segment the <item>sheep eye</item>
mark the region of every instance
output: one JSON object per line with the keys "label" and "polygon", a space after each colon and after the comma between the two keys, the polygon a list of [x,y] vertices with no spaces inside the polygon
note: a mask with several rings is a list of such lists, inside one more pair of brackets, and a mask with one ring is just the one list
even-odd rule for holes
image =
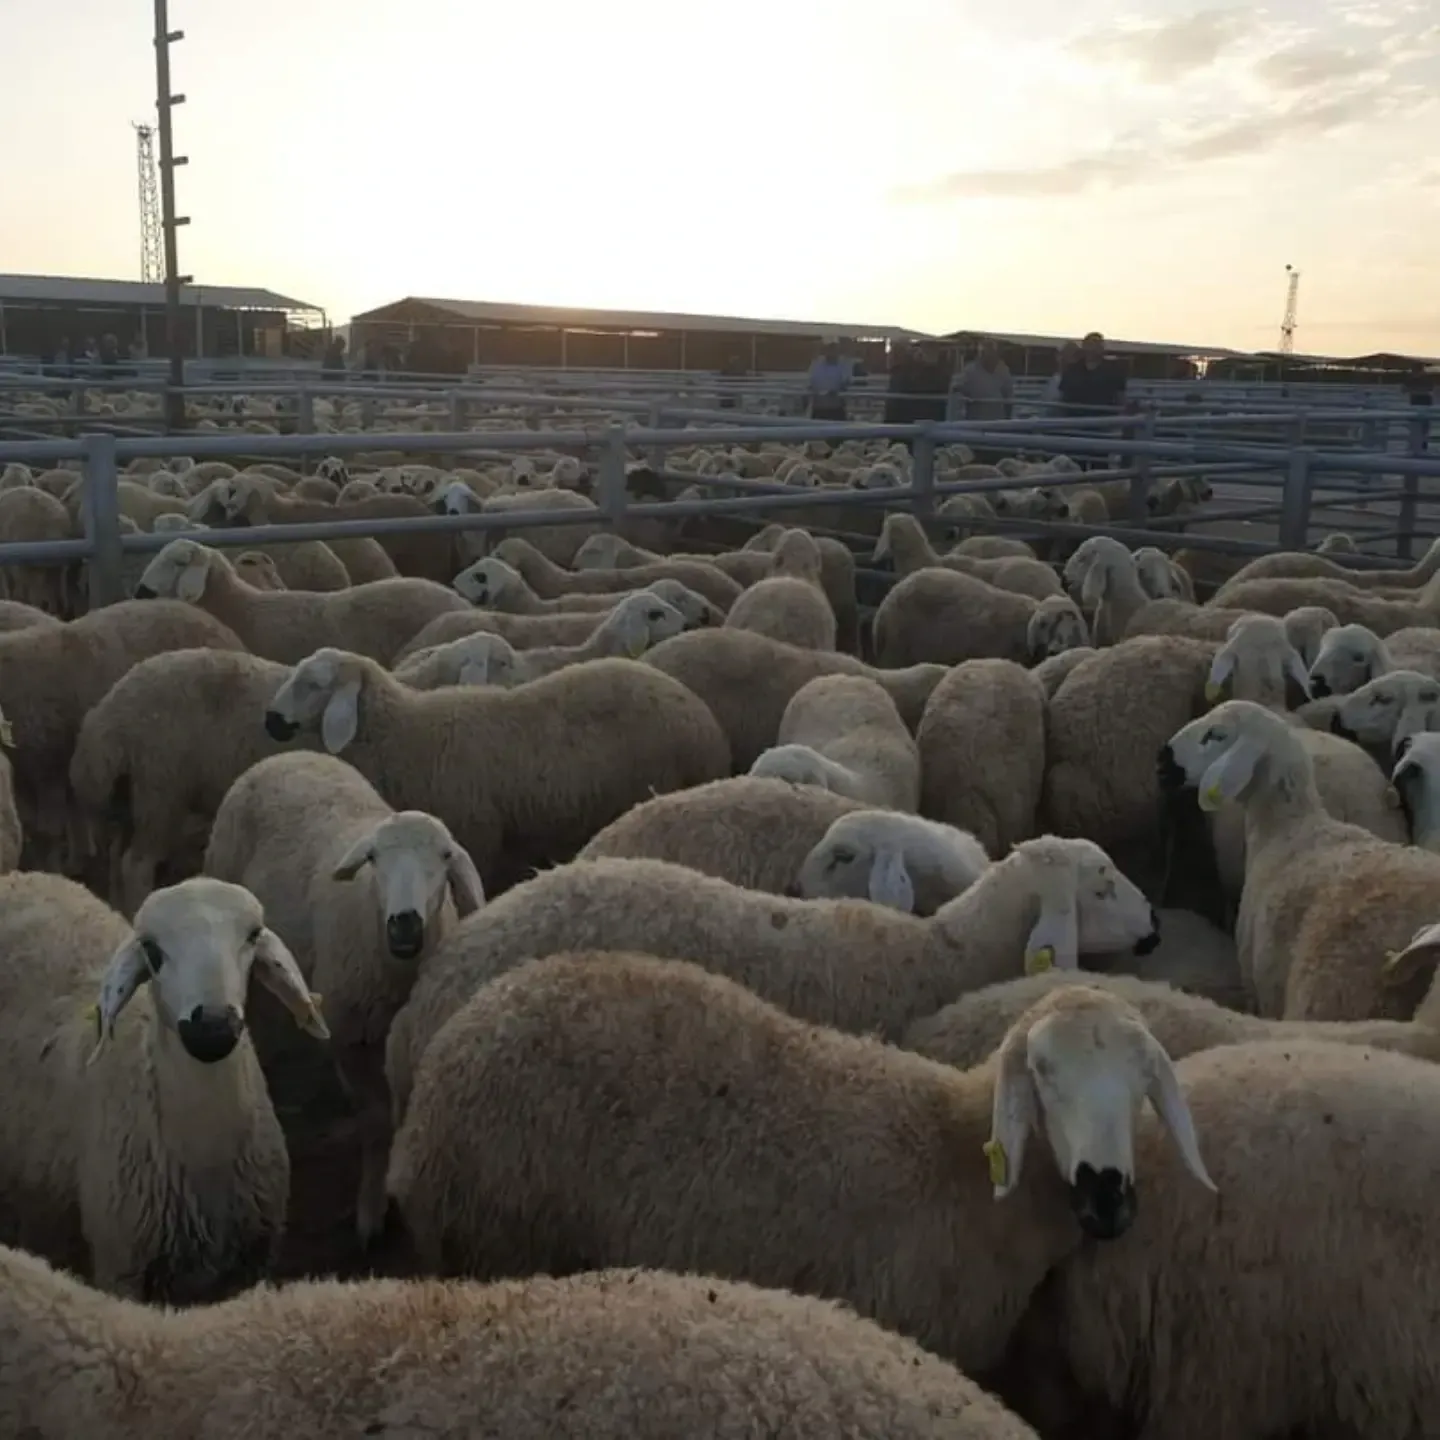
{"label": "sheep eye", "polygon": [[856,854],[851,848],[841,847],[834,850],[832,854],[832,865],[853,863]]}
{"label": "sheep eye", "polygon": [[660,621],[663,617],[662,611],[654,610],[647,611],[647,619],[653,621]]}
{"label": "sheep eye", "polygon": [[158,973],[164,964],[164,953],[161,949],[153,940],[146,938],[141,940],[141,948],[148,966],[152,973]]}
{"label": "sheep eye", "polygon": [[263,926],[256,925],[248,935],[246,943],[253,946],[258,944],[263,934]]}
{"label": "sheep eye", "polygon": [[1201,739],[1202,746],[1210,744],[1217,741],[1223,741],[1224,737],[1223,733],[1218,727],[1210,727],[1203,735]]}
{"label": "sheep eye", "polygon": [[1392,703],[1392,697],[1384,694],[1376,694],[1372,699],[1372,704],[1379,706],[1387,706]]}

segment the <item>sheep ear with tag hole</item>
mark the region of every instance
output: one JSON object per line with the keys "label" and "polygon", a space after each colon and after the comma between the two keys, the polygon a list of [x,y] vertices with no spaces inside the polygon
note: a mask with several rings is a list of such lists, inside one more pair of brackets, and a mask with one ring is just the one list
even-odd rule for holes
{"label": "sheep ear with tag hole", "polygon": [[1108,570],[1103,560],[1097,557],[1086,570],[1081,585],[1081,608],[1090,615],[1093,627],[1096,612],[1104,600],[1108,586]]}
{"label": "sheep ear with tag hole", "polygon": [[1216,654],[1209,672],[1205,688],[1205,699],[1212,704],[1223,698],[1226,684],[1230,681],[1236,666],[1236,656],[1233,650],[1223,649]]}
{"label": "sheep ear with tag hole", "polygon": [[1027,939],[1024,957],[1024,974],[1033,975],[1054,968],[1074,971],[1079,965],[1078,876],[1073,865],[1054,866],[1054,873],[1047,873],[1040,897],[1040,914]]}
{"label": "sheep ear with tag hole", "polygon": [[319,1009],[319,997],[310,991],[296,960],[275,932],[267,927],[261,930],[254,946],[250,972],[251,977],[266,988],[285,1007],[301,1030],[317,1039],[329,1040],[330,1033]]}
{"label": "sheep ear with tag hole", "polygon": [[373,860],[373,836],[367,835],[354,843],[332,871],[332,879],[339,882],[347,882],[355,878],[363,866]]}
{"label": "sheep ear with tag hole", "polygon": [[1302,658],[1296,650],[1292,648],[1287,651],[1284,663],[1285,673],[1300,690],[1307,700],[1312,697],[1310,676]]}
{"label": "sheep ear with tag hole", "polygon": [[332,755],[338,754],[353,741],[358,728],[358,697],[361,683],[357,680],[348,681],[337,688],[326,704],[322,717],[321,729],[322,741],[327,752]]}
{"label": "sheep ear with tag hole", "polygon": [[207,576],[207,559],[203,551],[198,551],[185,566],[178,578],[176,590],[177,598],[191,604],[197,603],[203,595]]}
{"label": "sheep ear with tag hole", "polygon": [[1002,1201],[1019,1183],[1028,1136],[1038,1121],[1038,1102],[1028,1065],[1028,1032],[1017,1027],[1007,1036],[996,1057],[996,1077],[993,1095],[991,1138],[982,1149],[988,1159],[994,1198]]}
{"label": "sheep ear with tag hole", "polygon": [[913,914],[915,906],[914,886],[901,853],[893,849],[880,849],[873,858],[868,881],[868,898],[873,903]]}
{"label": "sheep ear with tag hole", "polygon": [[117,1017],[142,985],[151,978],[151,970],[140,940],[134,936],[114,952],[103,975],[96,1024],[97,1033],[96,1042],[86,1061],[87,1066],[96,1059],[106,1042],[112,1038]]}
{"label": "sheep ear with tag hole", "polygon": [[1247,737],[1240,737],[1207,768],[1198,786],[1198,800],[1200,808],[1205,811],[1217,811],[1224,802],[1238,800],[1252,780],[1264,752],[1262,746],[1256,741]]}

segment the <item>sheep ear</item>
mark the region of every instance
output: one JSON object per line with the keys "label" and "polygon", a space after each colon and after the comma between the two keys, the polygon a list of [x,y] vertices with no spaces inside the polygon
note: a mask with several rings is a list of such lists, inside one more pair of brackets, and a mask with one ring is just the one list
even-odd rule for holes
{"label": "sheep ear", "polygon": [[891,552],[890,526],[883,526],[871,557],[872,561],[878,561],[888,558]]}
{"label": "sheep ear", "polygon": [[1230,681],[1236,667],[1237,659],[1235,652],[1227,647],[1220,650],[1215,656],[1208,674],[1205,690],[1205,700],[1212,705],[1223,699],[1226,684]]}
{"label": "sheep ear", "polygon": [[1399,951],[1387,954],[1381,971],[1383,983],[1387,986],[1398,986],[1410,982],[1424,966],[1434,967],[1440,959],[1440,924],[1432,924],[1417,931],[1410,942]]}
{"label": "sheep ear", "polygon": [[1238,800],[1253,778],[1263,753],[1262,745],[1247,737],[1241,737],[1207,768],[1198,787],[1198,799],[1201,810],[1217,811],[1224,802]]}
{"label": "sheep ear", "polygon": [[103,975],[96,1023],[97,1033],[95,1046],[85,1063],[93,1063],[106,1042],[112,1039],[117,1017],[142,985],[151,978],[151,970],[139,937],[133,937],[115,951]]}
{"label": "sheep ear", "polygon": [[1302,658],[1293,647],[1287,651],[1284,663],[1284,669],[1286,674],[1302,692],[1307,700],[1311,699],[1310,679],[1309,674]]}
{"label": "sheep ear", "polygon": [[997,1201],[1006,1198],[1020,1181],[1027,1140],[1038,1119],[1038,1103],[1027,1062],[1028,1031],[1015,1029],[1007,1036],[998,1053],[996,1078],[993,1097],[991,1137],[983,1148],[988,1160],[994,1197]]}
{"label": "sheep ear", "polygon": [[336,755],[353,741],[358,728],[358,697],[360,685],[358,680],[351,680],[340,686],[328,701],[322,716],[321,730],[323,743],[327,752],[332,755]]}
{"label": "sheep ear", "polygon": [[873,858],[868,881],[868,898],[873,903],[908,913],[914,913],[915,905],[914,887],[901,853],[894,849],[879,849]]}
{"label": "sheep ear", "polygon": [[178,579],[176,593],[179,600],[194,604],[200,600],[204,592],[208,568],[205,554],[199,553],[185,566]]}
{"label": "sheep ear", "polygon": [[486,686],[489,682],[489,660],[472,658],[464,663],[457,671],[457,683],[462,686]]}
{"label": "sheep ear", "polygon": [[1168,1054],[1153,1036],[1147,1036],[1146,1052],[1148,1078],[1147,1097],[1179,1152],[1186,1169],[1203,1185],[1214,1193],[1217,1189],[1207,1170],[1200,1152],[1191,1114]]}
{"label": "sheep ear", "polygon": [[330,1033],[318,1007],[320,998],[310,991],[296,960],[280,938],[267,927],[261,930],[254,948],[250,975],[280,1000],[302,1031],[324,1041],[330,1038]]}
{"label": "sheep ear", "polygon": [[1093,613],[1104,601],[1108,579],[1107,565],[1096,559],[1086,571],[1081,586],[1081,605],[1083,610]]}
{"label": "sheep ear", "polygon": [[637,660],[644,655],[649,647],[649,636],[647,628],[643,626],[631,626],[626,638],[626,655],[633,660]]}
{"label": "sheep ear", "polygon": [[466,850],[457,845],[452,850],[446,861],[446,871],[449,888],[458,915],[463,917],[473,913],[484,906],[486,898],[482,881],[472,859]]}
{"label": "sheep ear", "polygon": [[332,879],[341,882],[347,882],[353,879],[364,865],[373,860],[373,837],[367,835],[355,843],[332,871]]}
{"label": "sheep ear", "polygon": [[1073,891],[1062,899],[1054,898],[1042,899],[1041,913],[1027,939],[1024,960],[1024,974],[1029,975],[1038,974],[1053,968],[1073,970],[1079,966],[1079,930],[1077,901]]}

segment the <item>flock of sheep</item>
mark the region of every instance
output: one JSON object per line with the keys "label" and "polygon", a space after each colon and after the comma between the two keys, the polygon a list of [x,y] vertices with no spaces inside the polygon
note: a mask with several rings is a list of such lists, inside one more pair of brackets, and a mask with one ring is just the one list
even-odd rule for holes
{"label": "flock of sheep", "polygon": [[[1094,535],[1067,549],[974,532],[987,512],[1103,525],[1126,514],[1127,486],[1079,485],[1064,459],[978,466],[962,446],[941,447],[936,479],[1010,479],[1015,488],[947,499],[930,522],[853,497],[908,481],[904,447],[848,442],[679,450],[660,475],[636,457],[628,483],[645,497],[731,474],[835,493],[759,528],[709,519],[604,521],[578,458],[560,453],[441,471],[395,450],[319,465],[132,462],[118,486],[127,526],[180,532],[127,575],[128,600],[90,610],[80,567],[8,565],[0,574],[0,1072],[12,1101],[0,1115],[0,1435],[46,1440],[270,1436],[515,1437],[1126,1437],[1148,1440],[1419,1440],[1437,1433],[1440,1258],[1425,1242],[1440,1096],[1440,545],[1410,570],[1356,572],[1323,553],[1276,553],[1238,568],[1201,604],[1187,556]],[[205,539],[225,527],[440,512],[556,512],[564,524],[221,549]],[[0,540],[67,538],[80,522],[83,477],[11,464],[0,477]],[[302,1184],[296,1127],[336,1081],[349,1115],[344,1195]],[[364,1279],[288,1282],[287,1236],[329,1232]],[[1209,498],[1202,481],[1160,483],[1151,512],[1181,516]],[[857,597],[856,563],[897,577],[870,618]]]}

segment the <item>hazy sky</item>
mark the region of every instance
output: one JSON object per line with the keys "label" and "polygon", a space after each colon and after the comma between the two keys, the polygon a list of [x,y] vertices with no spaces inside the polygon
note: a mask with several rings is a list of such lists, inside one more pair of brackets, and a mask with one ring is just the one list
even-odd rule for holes
{"label": "hazy sky", "polygon": [[[403,0],[171,0],[171,25],[188,33],[174,51],[178,149],[192,160],[179,174],[182,267],[203,283],[261,284],[324,306],[338,320],[406,294],[1055,333],[1099,327],[1116,336],[1273,348],[1282,314],[1287,261],[1302,269],[1298,350],[1352,354],[1384,347],[1440,357],[1440,0],[1287,0],[1264,8],[1139,0],[1126,12],[1092,0],[606,0]],[[138,277],[139,233],[133,121],[154,115],[150,0],[1,0],[0,271]]]}

